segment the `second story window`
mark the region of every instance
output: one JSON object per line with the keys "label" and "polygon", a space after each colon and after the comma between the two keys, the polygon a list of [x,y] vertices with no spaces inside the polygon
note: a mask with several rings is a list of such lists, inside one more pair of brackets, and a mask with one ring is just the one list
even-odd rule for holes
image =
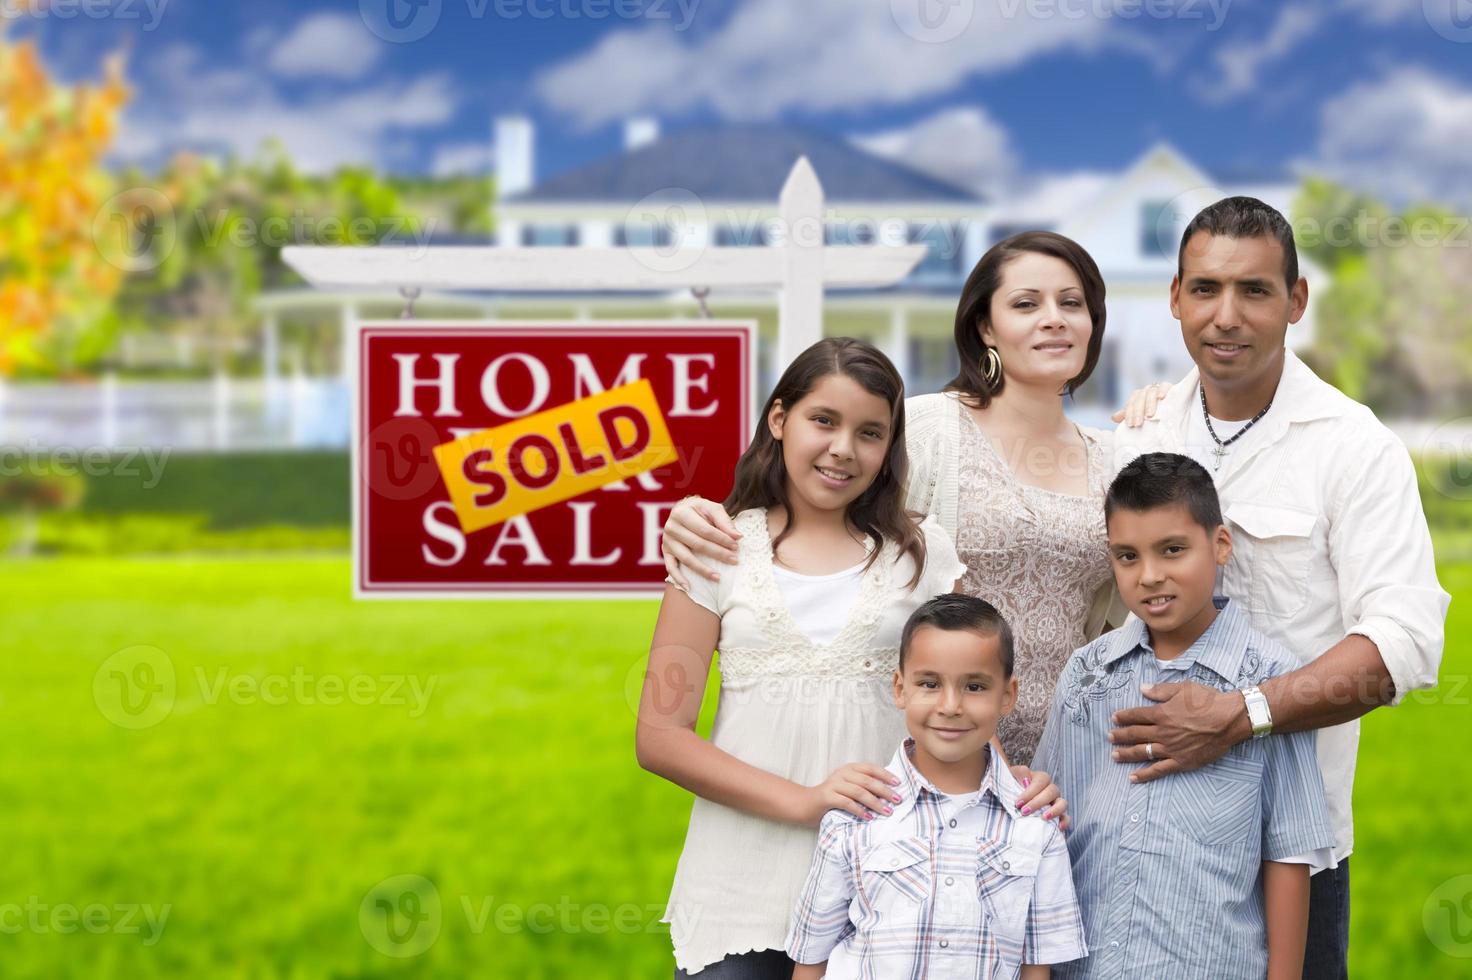
{"label": "second story window", "polygon": [[622,247],[667,247],[673,242],[673,235],[670,227],[665,224],[638,223],[616,225],[614,237],[615,245]]}
{"label": "second story window", "polygon": [[926,244],[929,248],[928,254],[911,274],[911,279],[940,281],[958,279],[962,272],[962,241],[961,226],[946,222],[926,222],[911,225],[908,236],[910,244]]}
{"label": "second story window", "polygon": [[523,245],[537,247],[564,246],[576,246],[578,242],[578,230],[575,225],[559,224],[532,224],[524,227],[522,238]]}
{"label": "second story window", "polygon": [[1175,216],[1170,201],[1146,201],[1141,207],[1140,247],[1142,255],[1148,258],[1168,257],[1175,254],[1178,243],[1179,230],[1176,226]]}
{"label": "second story window", "polygon": [[765,230],[762,221],[754,219],[746,222],[736,223],[727,222],[717,225],[715,232],[715,245],[727,247],[740,247],[763,246],[768,244]]}

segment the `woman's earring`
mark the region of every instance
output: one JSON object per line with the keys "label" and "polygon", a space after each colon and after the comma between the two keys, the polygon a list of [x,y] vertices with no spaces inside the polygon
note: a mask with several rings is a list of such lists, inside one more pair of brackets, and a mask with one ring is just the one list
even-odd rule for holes
{"label": "woman's earring", "polygon": [[1002,378],[1002,367],[1000,355],[995,347],[987,346],[980,365],[984,380],[989,388],[996,389],[1000,383]]}

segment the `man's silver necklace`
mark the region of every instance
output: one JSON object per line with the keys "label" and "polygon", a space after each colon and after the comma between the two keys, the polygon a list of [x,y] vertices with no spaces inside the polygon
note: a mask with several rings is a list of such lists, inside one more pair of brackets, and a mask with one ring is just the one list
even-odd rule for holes
{"label": "man's silver necklace", "polygon": [[1207,406],[1205,391],[1203,384],[1199,389],[1203,416],[1207,430],[1216,445],[1212,452],[1214,458],[1214,471],[1219,471],[1222,460],[1227,454],[1227,448],[1239,439],[1268,412],[1272,405],[1271,399],[1254,417],[1235,434],[1224,442],[1215,433]]}

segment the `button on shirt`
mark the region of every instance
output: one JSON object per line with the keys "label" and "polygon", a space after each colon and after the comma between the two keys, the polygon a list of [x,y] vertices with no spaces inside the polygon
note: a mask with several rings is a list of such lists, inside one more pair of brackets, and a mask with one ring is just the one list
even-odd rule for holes
{"label": "button on shirt", "polygon": [[1049,772],[1068,795],[1075,824],[1067,839],[1091,952],[1089,959],[1055,969],[1056,978],[1200,977],[1261,979],[1267,970],[1266,933],[1260,875],[1262,861],[1283,861],[1330,845],[1332,838],[1311,732],[1277,734],[1239,744],[1218,761],[1197,770],[1142,784],[1130,784],[1127,775],[1141,767],[1114,762],[1107,736],[1115,710],[1146,705],[1140,685],[1186,680],[1223,690],[1239,689],[1292,669],[1293,661],[1280,646],[1254,630],[1236,603],[1220,599],[1217,618],[1189,649],[1171,661],[1156,660],[1145,625],[1132,615],[1123,627],[1076,651],[1062,672],[1035,765]]}
{"label": "button on shirt", "polygon": [[[1395,686],[1395,701],[1436,683],[1444,644],[1444,623],[1450,597],[1437,581],[1431,539],[1420,500],[1414,468],[1404,444],[1365,408],[1320,379],[1291,351],[1286,351],[1282,375],[1270,409],[1222,458],[1219,470],[1202,419],[1198,372],[1194,369],[1162,400],[1155,419],[1134,430],[1122,425],[1116,434],[1116,467],[1147,451],[1168,451],[1191,455],[1213,475],[1235,548],[1225,570],[1222,591],[1243,605],[1254,626],[1289,650],[1294,668],[1311,662],[1350,633],[1363,635],[1375,644]],[[1353,849],[1352,791],[1359,734],[1359,720],[1319,730],[1317,752],[1336,838],[1333,853],[1336,864]]]}
{"label": "button on shirt", "polygon": [[827,980],[927,977],[978,980],[1015,977],[1022,963],[1058,963],[1084,956],[1087,952],[1065,844],[1056,826],[1036,815],[1021,817],[1014,804],[1020,789],[1011,774],[991,757],[979,791],[962,795],[942,794],[913,766],[914,739],[907,738],[887,768],[898,777],[901,800],[890,816],[863,821],[840,809],[828,812],[821,823],[818,846],[785,943],[788,955],[801,964],[827,961]]}

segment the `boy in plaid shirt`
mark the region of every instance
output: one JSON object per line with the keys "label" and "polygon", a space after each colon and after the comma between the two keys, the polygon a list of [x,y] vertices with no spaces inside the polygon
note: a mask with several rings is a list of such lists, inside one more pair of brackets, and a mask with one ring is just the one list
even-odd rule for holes
{"label": "boy in plaid shirt", "polygon": [[1058,827],[1036,815],[1023,815],[1014,803],[1020,790],[992,743],[998,721],[1013,707],[1017,695],[1011,631],[996,609],[982,599],[949,593],[919,607],[905,626],[893,689],[909,733],[888,768],[901,779],[901,801],[890,816],[863,820],[838,809],[824,815],[816,853],[785,944],[795,963],[794,980],[908,977],[947,978],[1047,978],[1048,965],[1081,958],[1087,951],[1065,843]]}

